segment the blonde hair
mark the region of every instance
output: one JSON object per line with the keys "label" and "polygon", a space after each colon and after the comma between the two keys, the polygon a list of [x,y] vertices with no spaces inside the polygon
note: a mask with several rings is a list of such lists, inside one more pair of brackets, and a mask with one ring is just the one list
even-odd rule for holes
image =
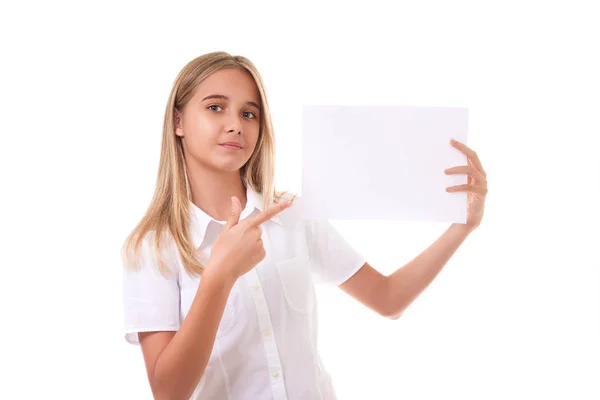
{"label": "blonde hair", "polygon": [[[247,71],[253,78],[257,86],[261,105],[259,137],[254,152],[248,161],[240,170],[241,177],[249,187],[263,196],[265,209],[281,198],[281,194],[276,194],[274,180],[275,146],[272,124],[264,86],[261,76],[252,62],[242,56],[233,56],[225,52],[213,52],[198,57],[191,61],[180,71],[175,80],[169,97],[164,116],[161,151],[155,191],[146,213],[124,242],[122,252],[125,268],[139,269],[140,246],[154,246],[160,272],[164,274],[170,272],[164,261],[165,238],[171,239],[178,251],[180,259],[186,272],[192,276],[202,275],[204,267],[195,256],[195,249],[191,239],[190,222],[190,209],[191,191],[189,186],[181,138],[175,134],[175,110],[182,110],[194,95],[200,83],[213,73],[222,69],[235,68]],[[144,243],[145,238],[154,243]]]}

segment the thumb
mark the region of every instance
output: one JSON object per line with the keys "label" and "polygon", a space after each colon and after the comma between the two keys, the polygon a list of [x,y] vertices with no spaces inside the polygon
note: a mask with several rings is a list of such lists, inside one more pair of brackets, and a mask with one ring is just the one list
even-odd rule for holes
{"label": "thumb", "polygon": [[231,198],[232,202],[232,206],[231,215],[225,227],[227,230],[238,224],[240,216],[241,210],[241,206],[240,202],[238,198],[234,196],[234,197]]}

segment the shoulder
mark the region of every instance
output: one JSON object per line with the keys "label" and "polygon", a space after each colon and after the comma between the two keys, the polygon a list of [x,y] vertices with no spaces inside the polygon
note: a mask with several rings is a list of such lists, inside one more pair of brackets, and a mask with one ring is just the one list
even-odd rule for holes
{"label": "shoulder", "polygon": [[173,273],[179,273],[180,267],[180,259],[177,247],[173,237],[169,232],[163,232],[160,236],[154,231],[150,231],[141,238],[138,249],[134,247],[130,248],[128,254],[125,255],[123,263],[126,270],[133,271],[159,272],[168,274]]}

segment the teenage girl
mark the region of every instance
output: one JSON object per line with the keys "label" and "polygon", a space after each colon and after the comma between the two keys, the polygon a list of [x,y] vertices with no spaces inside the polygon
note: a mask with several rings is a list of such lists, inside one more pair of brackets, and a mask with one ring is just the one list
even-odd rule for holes
{"label": "teenage girl", "polygon": [[325,220],[303,220],[292,222],[283,218],[292,203],[286,194],[276,192],[274,181],[275,144],[268,104],[261,77],[248,58],[216,52],[197,57],[185,66],[175,79],[165,112],[159,169],[154,196],[145,215],[124,243],[123,293],[126,341],[140,345],[152,393],[159,400],[196,399],[290,399],[336,399],[332,382],[317,349],[317,319],[314,283],[335,285],[382,316],[394,319],[428,286],[464,240],[481,223],[487,189],[486,175],[476,154],[462,143],[451,143],[468,157],[469,165],[450,168],[446,174],[468,174],[468,184],[445,189],[450,192],[468,191],[468,216],[466,224],[454,224],[434,243],[412,261],[388,276],[379,273]]}

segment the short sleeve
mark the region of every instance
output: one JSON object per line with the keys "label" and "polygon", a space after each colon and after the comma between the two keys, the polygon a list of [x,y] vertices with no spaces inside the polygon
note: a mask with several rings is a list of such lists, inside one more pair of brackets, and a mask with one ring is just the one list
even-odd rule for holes
{"label": "short sleeve", "polygon": [[136,270],[123,268],[123,292],[125,339],[132,344],[139,344],[138,333],[154,331],[177,331],[180,326],[180,294],[177,269],[172,265],[173,260],[166,256],[164,261],[174,272],[166,276],[159,271],[157,258],[153,247],[148,246],[148,241],[144,240],[140,253],[140,268]]}
{"label": "short sleeve", "polygon": [[329,221],[320,219],[306,221],[307,239],[311,261],[312,273],[314,277],[315,283],[337,286],[341,284],[351,277],[363,266],[366,261],[362,254],[355,250],[333,226]]}

